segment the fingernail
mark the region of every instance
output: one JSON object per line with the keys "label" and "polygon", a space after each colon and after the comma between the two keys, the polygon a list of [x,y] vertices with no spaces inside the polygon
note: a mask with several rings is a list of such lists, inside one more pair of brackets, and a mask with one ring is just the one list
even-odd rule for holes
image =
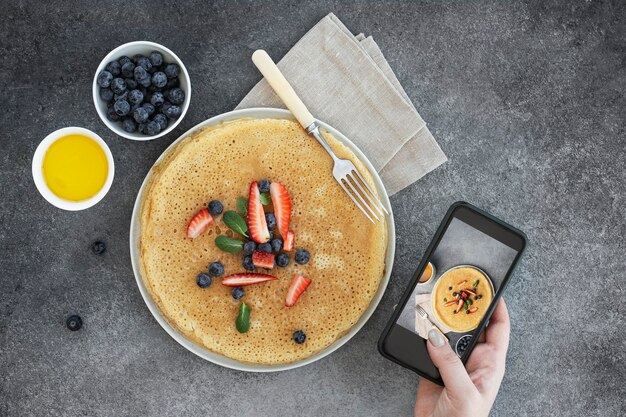
{"label": "fingernail", "polygon": [[442,346],[445,342],[445,338],[444,337],[438,329],[432,328],[428,333],[428,337],[433,346],[438,347]]}

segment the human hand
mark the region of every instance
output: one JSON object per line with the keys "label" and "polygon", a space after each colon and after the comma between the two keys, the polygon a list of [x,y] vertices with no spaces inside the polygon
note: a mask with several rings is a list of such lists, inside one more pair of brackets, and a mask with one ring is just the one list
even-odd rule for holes
{"label": "human hand", "polygon": [[505,372],[505,362],[509,341],[510,325],[508,312],[504,300],[501,298],[490,319],[489,323],[472,352],[465,366],[439,331],[435,329],[430,331],[427,345],[432,361],[438,368],[445,385],[442,387],[421,377],[419,382],[414,413],[416,417],[464,417],[468,415],[479,417],[487,417],[494,402]]}

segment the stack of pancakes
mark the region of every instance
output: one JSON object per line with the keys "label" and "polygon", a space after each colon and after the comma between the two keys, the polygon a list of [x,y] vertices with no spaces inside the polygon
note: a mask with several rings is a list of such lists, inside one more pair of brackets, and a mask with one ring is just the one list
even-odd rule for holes
{"label": "stack of pancakes", "polygon": [[[351,329],[368,307],[384,275],[387,240],[387,225],[383,222],[372,224],[351,201],[332,176],[333,161],[324,149],[295,122],[281,119],[241,119],[200,131],[181,141],[152,172],[142,203],[140,241],[142,277],[153,299],[168,322],[199,345],[238,361],[268,365],[287,363],[303,359],[327,347]],[[282,183],[289,191],[293,203],[290,229],[295,232],[295,248],[306,248],[312,256],[307,265],[295,265],[292,251],[290,264],[285,268],[276,267],[267,273],[280,278],[274,281],[246,286],[243,300],[251,306],[250,330],[243,334],[236,331],[235,322],[240,301],[233,300],[230,288],[223,286],[217,278],[209,288],[203,289],[196,285],[195,275],[206,271],[210,262],[219,261],[224,265],[226,275],[245,271],[242,265],[242,255],[223,252],[215,246],[214,240],[219,234],[235,237],[218,215],[209,230],[194,240],[187,238],[185,232],[188,221],[211,200],[219,199],[227,210],[235,210],[236,198],[247,197],[250,182],[264,178]],[[297,271],[312,279],[312,283],[293,308],[284,307],[285,298],[291,279]],[[326,132],[325,138],[340,158],[351,159],[374,190],[373,177],[350,150]],[[307,338],[305,344],[297,344],[291,339],[295,330],[305,331]]]}

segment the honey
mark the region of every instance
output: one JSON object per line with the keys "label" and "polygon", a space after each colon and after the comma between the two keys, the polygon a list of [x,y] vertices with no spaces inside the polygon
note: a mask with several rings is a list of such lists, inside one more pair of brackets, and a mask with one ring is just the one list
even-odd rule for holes
{"label": "honey", "polygon": [[88,136],[80,134],[72,134],[62,137],[55,141],[48,149],[44,157],[42,169],[45,181],[49,189],[60,198],[71,201],[83,201],[95,196],[104,186],[107,178],[109,167],[105,152],[97,142]]}

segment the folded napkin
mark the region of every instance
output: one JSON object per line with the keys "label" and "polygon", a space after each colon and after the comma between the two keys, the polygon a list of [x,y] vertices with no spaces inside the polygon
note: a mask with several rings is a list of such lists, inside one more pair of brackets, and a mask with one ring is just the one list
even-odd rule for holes
{"label": "folded napkin", "polygon": [[[319,22],[283,57],[277,65],[314,116],[339,130],[358,146],[368,158],[380,175],[389,195],[395,194],[447,160],[445,156],[408,97],[374,40],[361,34],[354,36],[332,12]],[[265,80],[261,80],[240,103],[236,108],[265,107],[285,107]]]}

